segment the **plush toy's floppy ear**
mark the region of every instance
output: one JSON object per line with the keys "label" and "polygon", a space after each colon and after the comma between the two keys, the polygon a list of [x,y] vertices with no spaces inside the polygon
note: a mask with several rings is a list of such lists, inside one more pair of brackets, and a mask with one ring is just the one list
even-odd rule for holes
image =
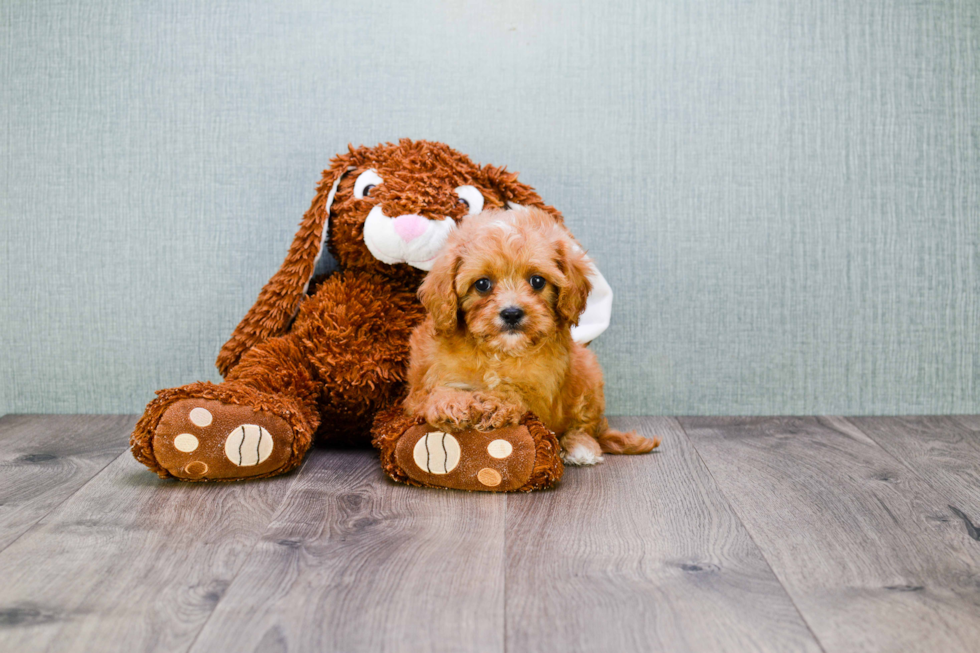
{"label": "plush toy's floppy ear", "polygon": [[556,247],[557,262],[565,277],[565,281],[560,285],[557,301],[557,311],[561,318],[572,325],[576,325],[585,309],[592,287],[589,277],[592,270],[592,266],[580,247],[570,238],[557,241]]}
{"label": "plush toy's floppy ear", "polygon": [[295,316],[304,297],[318,260],[326,248],[330,209],[341,179],[349,167],[350,155],[344,154],[332,159],[330,168],[325,171],[310,209],[306,212],[284,262],[279,270],[264,286],[256,301],[220,351],[216,364],[221,374],[225,376],[235,367],[244,353],[261,342],[284,333]]}
{"label": "plush toy's floppy ear", "polygon": [[438,332],[450,333],[458,329],[458,298],[455,286],[455,279],[461,260],[455,251],[444,251],[436,260],[419,288],[418,295],[421,302],[433,319]]}
{"label": "plush toy's floppy ear", "polygon": [[590,271],[588,277],[592,287],[591,293],[589,294],[585,310],[579,317],[577,325],[573,326],[571,330],[572,336],[575,341],[583,344],[587,344],[604,332],[610,326],[613,298],[612,288],[595,265],[596,264],[589,262]]}

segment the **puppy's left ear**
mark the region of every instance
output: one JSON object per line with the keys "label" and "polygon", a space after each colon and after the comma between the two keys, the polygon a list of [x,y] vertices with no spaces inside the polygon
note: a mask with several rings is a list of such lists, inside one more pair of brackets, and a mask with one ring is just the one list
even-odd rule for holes
{"label": "puppy's left ear", "polygon": [[452,333],[458,328],[458,299],[455,287],[455,279],[460,263],[460,258],[454,248],[449,248],[438,256],[431,269],[427,274],[418,291],[419,299],[432,317],[437,331],[441,333]]}
{"label": "puppy's left ear", "polygon": [[585,309],[592,287],[589,276],[593,270],[588,258],[579,246],[569,238],[561,238],[556,245],[556,262],[566,279],[560,284],[556,306],[558,315],[565,321],[573,325],[577,325],[580,316]]}

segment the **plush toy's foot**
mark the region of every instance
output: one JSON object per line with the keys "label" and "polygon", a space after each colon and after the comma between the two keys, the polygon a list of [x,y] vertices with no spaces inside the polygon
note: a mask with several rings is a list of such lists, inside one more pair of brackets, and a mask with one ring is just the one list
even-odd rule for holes
{"label": "plush toy's foot", "polygon": [[130,441],[135,457],[161,476],[191,481],[227,481],[270,476],[284,473],[299,464],[311,443],[309,424],[284,399],[247,388],[203,383],[160,392],[158,398],[148,406]]}
{"label": "plush toy's foot", "polygon": [[374,444],[380,449],[383,469],[394,480],[414,485],[475,491],[527,491],[549,487],[560,479],[563,469],[556,437],[532,414],[525,415],[520,424],[490,431],[465,430],[456,432],[445,432],[428,425],[422,420],[406,416],[398,408],[379,414],[375,421]]}

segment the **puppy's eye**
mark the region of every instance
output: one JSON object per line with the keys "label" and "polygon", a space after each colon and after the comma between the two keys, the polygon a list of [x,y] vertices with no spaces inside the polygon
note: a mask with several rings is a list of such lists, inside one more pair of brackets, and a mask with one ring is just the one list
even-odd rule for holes
{"label": "puppy's eye", "polygon": [[544,288],[546,284],[546,280],[542,276],[538,275],[534,275],[529,278],[529,282],[531,286],[534,290],[540,290]]}
{"label": "puppy's eye", "polygon": [[469,185],[465,185],[456,188],[455,191],[458,197],[458,202],[467,207],[467,215],[474,215],[482,211],[484,204],[484,198],[480,191],[473,186]]}
{"label": "puppy's eye", "polygon": [[474,284],[475,289],[479,292],[484,293],[489,291],[492,286],[492,282],[489,278],[483,277],[485,278],[478,279]]}
{"label": "puppy's eye", "polygon": [[370,169],[360,174],[355,182],[354,189],[354,197],[357,199],[363,199],[370,196],[371,192],[384,181],[379,176],[374,169]]}

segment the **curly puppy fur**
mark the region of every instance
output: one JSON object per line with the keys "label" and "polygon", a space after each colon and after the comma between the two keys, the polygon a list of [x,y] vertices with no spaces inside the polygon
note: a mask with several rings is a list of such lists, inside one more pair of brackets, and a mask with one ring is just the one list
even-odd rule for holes
{"label": "curly puppy fur", "polygon": [[451,237],[418,292],[430,315],[411,336],[411,361],[408,374],[409,392],[404,404],[408,413],[446,431],[473,428],[487,430],[517,423],[528,410],[559,436],[566,464],[601,463],[603,453],[634,454],[650,452],[660,441],[610,429],[604,416],[603,375],[595,354],[573,340],[570,331],[584,309],[591,288],[587,277],[590,268],[588,258],[551,214],[533,207],[506,211],[489,211],[467,220]]}

